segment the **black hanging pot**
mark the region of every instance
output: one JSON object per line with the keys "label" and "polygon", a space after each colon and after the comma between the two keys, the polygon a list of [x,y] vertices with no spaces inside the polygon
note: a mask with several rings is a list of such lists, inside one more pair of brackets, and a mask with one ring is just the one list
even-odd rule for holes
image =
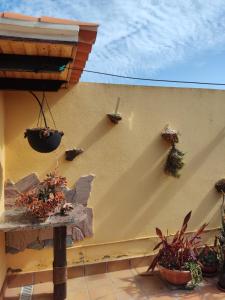
{"label": "black hanging pot", "polygon": [[[24,134],[24,137],[28,139],[29,144],[32,148],[38,152],[43,153],[48,153],[53,151],[58,148],[61,142],[61,139],[64,134],[62,131],[59,131],[55,129],[50,129],[48,125],[47,126],[47,122],[43,108],[44,102],[45,101],[46,103],[54,124],[55,126],[55,123],[51,112],[46,97],[45,99],[45,94],[43,91],[43,96],[42,101],[39,100],[37,96],[31,91],[29,91],[35,99],[37,102],[40,108],[39,116],[38,121],[37,128],[27,129],[26,130]],[[41,115],[44,122],[44,127],[39,126],[39,119]]]}
{"label": "black hanging pot", "polygon": [[38,152],[44,153],[48,153],[53,151],[58,148],[59,144],[60,146],[61,139],[64,134],[62,131],[60,131],[48,128],[33,128],[31,129],[26,129],[24,136],[26,138],[27,138],[29,143],[32,148]]}

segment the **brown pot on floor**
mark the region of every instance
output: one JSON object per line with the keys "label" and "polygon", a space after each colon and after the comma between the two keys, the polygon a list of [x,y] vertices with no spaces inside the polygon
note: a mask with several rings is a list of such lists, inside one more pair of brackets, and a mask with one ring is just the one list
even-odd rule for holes
{"label": "brown pot on floor", "polygon": [[211,266],[204,266],[203,264],[202,268],[202,272],[203,276],[208,277],[212,277],[216,275],[218,270],[218,266],[217,265]]}
{"label": "brown pot on floor", "polygon": [[185,285],[192,279],[190,271],[187,271],[173,270],[165,268],[159,265],[158,268],[158,269],[160,273],[161,277],[170,283],[174,285]]}

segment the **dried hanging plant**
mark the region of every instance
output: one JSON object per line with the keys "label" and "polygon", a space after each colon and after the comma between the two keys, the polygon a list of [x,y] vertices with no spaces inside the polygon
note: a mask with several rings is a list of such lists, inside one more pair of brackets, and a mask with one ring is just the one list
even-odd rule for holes
{"label": "dried hanging plant", "polygon": [[177,178],[180,177],[179,171],[181,170],[184,165],[183,159],[184,155],[184,153],[176,148],[174,144],[173,144],[171,149],[169,152],[165,166],[165,173],[175,177]]}
{"label": "dried hanging plant", "polygon": [[184,153],[175,147],[175,143],[179,143],[179,139],[178,137],[179,133],[175,130],[166,125],[164,129],[161,133],[162,138],[166,141],[171,144],[171,148],[168,154],[165,166],[165,173],[169,175],[173,176],[177,178],[180,177],[179,171],[181,170],[184,165],[183,159],[184,155]]}

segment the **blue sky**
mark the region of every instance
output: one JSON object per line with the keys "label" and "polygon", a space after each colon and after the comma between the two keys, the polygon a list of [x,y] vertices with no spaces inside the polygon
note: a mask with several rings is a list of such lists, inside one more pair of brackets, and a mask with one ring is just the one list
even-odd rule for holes
{"label": "blue sky", "polygon": [[[100,24],[97,40],[86,66],[87,69],[138,77],[146,77],[192,81],[225,82],[225,4],[223,0],[107,0],[22,0],[0,0],[0,11],[12,11],[37,16],[43,15],[97,22]],[[112,78],[93,74],[83,73],[81,81],[153,85],[157,85],[154,83]],[[167,86],[187,86],[179,85],[167,84]]]}

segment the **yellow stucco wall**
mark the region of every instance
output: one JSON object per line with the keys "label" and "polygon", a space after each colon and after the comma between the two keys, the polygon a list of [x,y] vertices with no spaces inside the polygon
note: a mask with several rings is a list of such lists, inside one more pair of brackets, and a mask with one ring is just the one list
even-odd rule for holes
{"label": "yellow stucco wall", "polygon": [[[158,226],[164,230],[168,229],[170,233],[174,233],[184,216],[189,210],[193,210],[193,216],[189,230],[195,230],[204,221],[210,222],[208,228],[213,229],[220,225],[219,210],[220,200],[213,188],[215,181],[225,176],[224,160],[225,154],[225,91],[212,90],[152,87],[80,83],[69,90],[47,94],[58,128],[66,132],[60,148],[53,153],[41,154],[33,151],[23,137],[24,129],[35,126],[38,113],[38,106],[30,95],[24,92],[5,92],[6,108],[6,177],[15,181],[35,170],[40,176],[55,168],[58,159],[60,172],[67,177],[71,186],[82,175],[92,173],[96,174],[91,197],[89,204],[94,210],[94,237],[79,243],[77,247],[68,249],[68,264],[97,261],[125,256],[139,256],[150,253],[156,240],[154,227]],[[181,132],[179,148],[185,152],[185,166],[179,179],[166,176],[163,169],[168,149],[168,145],[161,139],[160,132],[167,123]],[[16,255],[7,255],[9,266],[27,271],[38,268],[49,268],[52,258],[50,248],[42,251],[28,250]],[[122,122],[118,125],[111,124],[106,117],[106,114],[113,111],[116,105],[117,97],[121,97],[120,111],[123,117]],[[75,147],[85,148],[85,152],[72,162],[64,161],[64,151]],[[212,230],[207,239],[216,233]]]}
{"label": "yellow stucco wall", "polygon": [[[4,167],[5,163],[4,152],[5,152],[4,147],[4,98],[2,93],[0,93],[0,212],[3,210],[4,206],[4,199],[3,195],[4,195],[3,191],[4,175]],[[5,250],[4,233],[0,233],[0,289],[1,289],[3,281],[4,281],[6,272],[6,261]]]}

